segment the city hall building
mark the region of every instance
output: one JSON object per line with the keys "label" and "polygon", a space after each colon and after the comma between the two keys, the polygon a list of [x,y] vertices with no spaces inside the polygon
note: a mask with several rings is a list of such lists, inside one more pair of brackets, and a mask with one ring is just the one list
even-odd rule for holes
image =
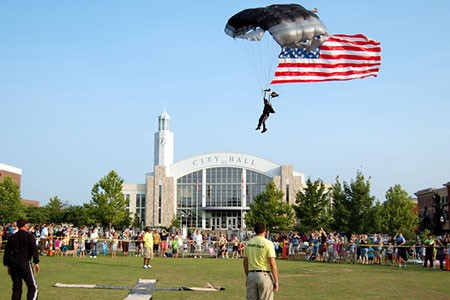
{"label": "city hall building", "polygon": [[283,202],[294,203],[296,193],[305,188],[305,174],[294,172],[292,165],[281,165],[260,157],[249,154],[233,152],[218,152],[201,154],[173,163],[174,151],[174,136],[171,130],[171,119],[167,113],[163,112],[158,118],[158,130],[154,136],[154,171],[146,175],[145,184],[124,184],[123,193],[129,201],[128,209],[131,216],[139,218],[139,223],[143,225],[161,226],[168,227],[175,218],[184,226],[191,228],[199,228],[212,230],[245,228],[244,217],[249,210],[255,196],[264,191],[267,183],[274,182],[277,188],[284,192]]}

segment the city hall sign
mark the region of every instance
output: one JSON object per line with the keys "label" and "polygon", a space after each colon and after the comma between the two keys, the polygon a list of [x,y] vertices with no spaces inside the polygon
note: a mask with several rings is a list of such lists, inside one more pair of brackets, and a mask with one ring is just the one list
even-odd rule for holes
{"label": "city hall sign", "polygon": [[265,173],[272,173],[276,170],[277,173],[280,166],[272,162],[262,158],[247,154],[230,152],[221,152],[217,153],[208,153],[192,157],[176,163],[169,167],[169,176],[173,176],[177,178],[196,171],[207,168],[220,167],[232,167],[250,169]]}

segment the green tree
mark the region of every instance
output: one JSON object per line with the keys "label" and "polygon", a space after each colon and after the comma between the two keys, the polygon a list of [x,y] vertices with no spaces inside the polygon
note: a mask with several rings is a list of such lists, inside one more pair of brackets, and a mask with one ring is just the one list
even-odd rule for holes
{"label": "green tree", "polygon": [[50,198],[48,203],[45,206],[46,214],[48,217],[48,222],[59,224],[63,223],[64,215],[64,210],[68,207],[68,203],[63,203],[61,199],[59,197],[55,196],[51,198]]}
{"label": "green tree", "polygon": [[108,174],[99,180],[100,181],[93,186],[91,193],[92,198],[91,203],[93,206],[95,214],[100,222],[104,225],[106,225],[110,228],[114,225],[122,224],[130,219],[128,212],[125,207],[129,204],[129,200],[126,200],[124,194],[122,193],[123,181],[115,171],[112,171]]}
{"label": "green tree", "polygon": [[378,201],[376,201],[373,207],[369,209],[368,219],[367,226],[367,232],[378,233],[379,233],[383,232],[383,228],[382,209],[382,204]]}
{"label": "green tree", "polygon": [[136,211],[134,214],[134,215],[132,223],[132,226],[136,228],[141,228],[140,220],[139,215]]}
{"label": "green tree", "polygon": [[41,207],[30,205],[26,205],[25,208],[25,212],[27,220],[34,224],[41,224],[47,222],[48,218],[47,213],[45,207]]}
{"label": "green tree", "polygon": [[405,236],[409,237],[414,236],[413,231],[420,221],[414,210],[415,205],[408,193],[399,185],[395,185],[394,187],[390,187],[386,193],[386,201],[382,205],[381,211],[383,222],[383,231],[389,233],[394,234],[401,231]]}
{"label": "green tree", "polygon": [[173,228],[181,228],[181,224],[179,219],[178,219],[176,215],[174,215],[171,221],[170,227]]}
{"label": "green tree", "polygon": [[349,224],[349,228],[352,232],[361,233],[370,231],[370,213],[373,206],[375,200],[375,196],[370,196],[370,180],[365,180],[365,178],[361,171],[357,171],[357,175],[355,180],[351,180],[351,184],[344,183],[344,191],[349,202],[350,218],[348,224]]}
{"label": "green tree", "polygon": [[293,207],[299,222],[300,227],[302,231],[309,231],[314,228],[327,227],[330,221],[329,216],[330,201],[329,192],[322,180],[318,179],[313,182],[310,178],[306,182],[306,187],[303,191],[299,191],[296,196],[296,203]]}
{"label": "green tree", "polygon": [[290,204],[283,201],[283,192],[277,189],[274,183],[272,181],[266,185],[266,190],[254,197],[254,202],[250,206],[250,211],[244,216],[247,228],[252,228],[256,222],[264,222],[269,230],[278,229],[282,230],[292,228],[294,221],[294,212]]}
{"label": "green tree", "polygon": [[19,185],[10,177],[6,176],[0,183],[0,224],[12,223],[16,221],[21,217],[25,217],[25,211],[24,213],[25,206],[21,201]]}
{"label": "green tree", "polygon": [[349,233],[357,233],[370,232],[373,226],[371,217],[373,205],[374,205],[375,197],[370,195],[370,180],[366,180],[361,171],[358,171],[355,180],[351,180],[350,184],[344,181],[343,186],[340,185],[338,178],[336,183],[333,187],[333,202],[334,200],[333,224],[338,226],[333,229]]}
{"label": "green tree", "polygon": [[351,216],[349,208],[350,204],[346,196],[342,185],[339,180],[339,177],[337,177],[336,182],[333,186],[332,191],[333,206],[332,213],[332,225],[331,227],[335,230],[339,232],[349,232],[349,221]]}
{"label": "green tree", "polygon": [[88,226],[93,225],[97,223],[94,211],[95,211],[93,205],[89,203],[86,203],[81,206],[73,205],[68,206],[64,211],[64,222],[72,224],[77,227],[88,225]]}

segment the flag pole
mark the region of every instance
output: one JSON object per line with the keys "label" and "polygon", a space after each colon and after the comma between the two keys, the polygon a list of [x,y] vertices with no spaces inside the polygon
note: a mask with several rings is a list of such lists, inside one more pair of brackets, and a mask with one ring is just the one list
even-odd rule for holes
{"label": "flag pole", "polygon": [[194,227],[198,228],[198,197],[199,187],[198,182],[197,180],[196,191],[196,226]]}

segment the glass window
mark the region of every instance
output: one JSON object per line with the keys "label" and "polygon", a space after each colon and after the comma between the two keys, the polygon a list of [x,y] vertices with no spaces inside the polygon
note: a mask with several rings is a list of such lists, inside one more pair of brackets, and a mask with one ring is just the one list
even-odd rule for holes
{"label": "glass window", "polygon": [[144,208],[145,208],[146,204],[146,196],[145,194],[141,194],[141,207]]}
{"label": "glass window", "polygon": [[140,207],[140,194],[136,194],[136,205],[135,203],[136,208]]}
{"label": "glass window", "polygon": [[[197,206],[201,208],[202,196],[202,170],[185,175],[177,179],[177,216],[180,220],[184,224],[189,227],[198,227],[195,223],[197,219],[196,214],[197,210]],[[201,218],[198,218],[199,223],[201,222]]]}
{"label": "glass window", "polygon": [[272,178],[264,174],[253,171],[247,170],[246,175],[246,189],[247,195],[246,193],[247,206],[254,203],[253,202],[254,197],[261,193],[265,191],[266,185],[268,183],[272,181]]}

